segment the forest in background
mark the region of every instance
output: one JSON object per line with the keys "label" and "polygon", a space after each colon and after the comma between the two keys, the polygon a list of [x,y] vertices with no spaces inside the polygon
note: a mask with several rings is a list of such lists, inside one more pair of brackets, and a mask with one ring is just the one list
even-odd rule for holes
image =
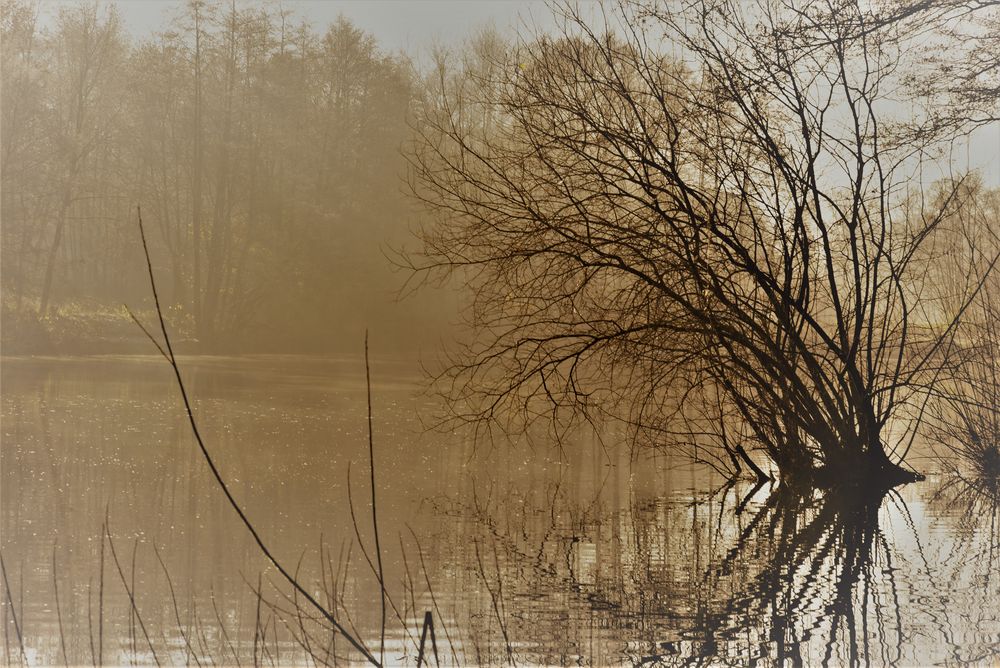
{"label": "forest in background", "polygon": [[179,5],[168,28],[147,36],[129,35],[114,5],[87,3],[49,7],[22,0],[4,1],[2,16],[2,267],[3,350],[5,354],[146,351],[146,345],[121,304],[149,305],[136,223],[136,206],[141,206],[171,323],[184,350],[204,352],[342,352],[355,349],[366,325],[383,349],[408,350],[437,343],[455,311],[455,296],[432,290],[398,301],[406,277],[385,257],[407,242],[417,214],[405,194],[405,163],[400,150],[409,137],[411,116],[423,93],[422,76],[407,57],[383,52],[375,40],[342,17],[330,26],[314,26],[277,5],[194,0]]}

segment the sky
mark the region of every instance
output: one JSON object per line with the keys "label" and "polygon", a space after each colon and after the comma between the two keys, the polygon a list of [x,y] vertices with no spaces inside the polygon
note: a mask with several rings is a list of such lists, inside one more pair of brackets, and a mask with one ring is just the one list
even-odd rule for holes
{"label": "sky", "polygon": [[[320,26],[332,23],[341,13],[357,26],[374,35],[382,47],[388,51],[418,52],[436,43],[448,45],[459,43],[475,29],[487,25],[492,25],[504,33],[524,25],[545,25],[552,22],[544,2],[527,0],[281,0],[281,5],[294,9],[298,15]],[[125,23],[133,34],[144,35],[163,27],[179,3],[174,0],[119,0],[115,3]],[[74,4],[76,0],[43,0],[43,4],[53,8],[63,4]]]}
{"label": "sky", "polygon": [[[308,20],[318,27],[329,24],[342,14],[357,26],[373,35],[383,50],[391,52],[402,51],[419,60],[426,55],[432,45],[458,46],[479,27],[492,26],[505,34],[511,34],[520,28],[538,29],[544,32],[554,27],[554,21],[546,4],[541,0],[273,0],[277,4],[294,9],[299,16]],[[125,24],[134,35],[141,36],[163,28],[182,2],[176,0],[101,0],[106,3],[116,5]],[[968,166],[980,169],[986,184],[995,187],[1000,186],[1000,122],[977,132],[965,151]],[[77,0],[42,0],[42,6],[54,10],[61,4],[76,4]],[[236,0],[242,5],[248,0]]]}

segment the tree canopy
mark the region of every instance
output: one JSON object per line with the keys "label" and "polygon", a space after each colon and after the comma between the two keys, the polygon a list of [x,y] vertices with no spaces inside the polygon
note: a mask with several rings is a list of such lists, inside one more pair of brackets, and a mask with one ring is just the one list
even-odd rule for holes
{"label": "tree canopy", "polygon": [[[890,430],[893,418],[918,418],[964,314],[996,261],[994,238],[982,234],[974,240],[979,257],[945,295],[928,289],[926,258],[945,229],[949,213],[966,201],[968,177],[955,171],[947,150],[993,117],[997,97],[980,96],[974,109],[965,89],[926,91],[950,65],[967,62],[952,29],[957,18],[983,9],[956,3],[929,3],[916,7],[847,2],[732,2],[707,0],[682,5],[626,1],[611,14],[564,6],[564,34],[539,36],[508,48],[485,49],[459,74],[440,73],[438,95],[420,119],[421,138],[411,152],[415,192],[436,214],[415,267],[466,279],[474,286],[469,343],[440,378],[460,420],[533,419],[552,408],[590,417],[612,405],[614,413],[674,448],[685,448],[727,473],[767,462],[786,476],[826,482],[874,474],[890,480],[908,476],[897,467],[919,418]],[[930,39],[951,49],[947,63],[918,62],[907,54]],[[941,171],[938,197],[925,196],[924,172],[932,164]]]}
{"label": "tree canopy", "polygon": [[329,26],[313,27],[277,5],[192,1],[176,5],[174,19],[155,35],[128,35],[113,5],[86,3],[53,7],[17,0],[3,3],[2,196],[3,298],[7,352],[39,350],[75,352],[89,316],[105,314],[94,326],[107,334],[117,322],[127,334],[134,329],[120,307],[122,302],[143,303],[141,255],[134,228],[135,207],[140,204],[150,232],[151,252],[163,273],[171,320],[188,346],[201,350],[336,351],[355,348],[365,324],[379,322],[377,336],[389,346],[412,345],[415,330],[428,329],[426,341],[437,340],[440,295],[394,304],[400,280],[384,257],[384,246],[405,240],[412,212],[403,192],[401,145],[408,134],[411,108],[420,95],[421,79],[407,57],[382,51],[372,37],[342,18]]}

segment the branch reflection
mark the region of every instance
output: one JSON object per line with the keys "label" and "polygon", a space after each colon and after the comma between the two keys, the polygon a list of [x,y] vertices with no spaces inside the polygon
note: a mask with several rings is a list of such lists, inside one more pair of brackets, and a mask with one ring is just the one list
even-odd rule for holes
{"label": "branch reflection", "polygon": [[[805,496],[779,486],[725,485],[713,492],[647,499],[629,493],[617,509],[613,500],[622,496],[621,482],[611,477],[593,499],[576,499],[560,481],[532,491],[485,489],[468,504],[438,503],[437,510],[455,518],[450,542],[451,578],[457,570],[468,608],[454,611],[463,622],[463,649],[480,664],[629,664],[637,666],[767,665],[907,665],[939,661],[976,661],[1000,649],[975,631],[995,607],[984,599],[978,621],[950,599],[968,589],[954,578],[975,577],[995,597],[998,547],[996,529],[985,535],[981,523],[997,527],[996,496],[960,510],[967,527],[942,520],[959,510],[939,507],[974,498],[970,493],[941,487],[929,501],[850,488]],[[927,555],[922,543],[928,503],[934,509],[939,531],[955,538],[932,543],[953,554]]]}

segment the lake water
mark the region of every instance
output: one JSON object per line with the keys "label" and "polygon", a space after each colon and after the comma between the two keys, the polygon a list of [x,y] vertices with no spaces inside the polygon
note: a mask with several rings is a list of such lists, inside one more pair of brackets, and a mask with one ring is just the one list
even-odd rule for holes
{"label": "lake water", "polygon": [[[389,604],[386,623],[385,664],[415,664],[425,612],[432,612],[439,661],[451,665],[1000,665],[1000,511],[993,499],[938,476],[928,458],[910,462],[930,476],[875,500],[843,495],[795,499],[772,487],[724,486],[724,481],[664,457],[633,455],[619,432],[580,430],[554,448],[542,433],[511,441],[424,430],[423,419],[437,410],[414,367],[405,363],[372,361],[380,536]],[[168,365],[154,357],[3,360],[0,549],[9,586],[3,587],[4,662],[36,665],[91,664],[296,665],[361,662],[342,637],[332,637],[261,555],[213,480],[191,436]],[[364,367],[360,360],[269,358],[183,358],[182,363],[206,443],[235,496],[280,561],[377,655],[380,631],[379,587],[357,539],[375,559],[370,520]],[[351,521],[348,467],[356,522]]]}

